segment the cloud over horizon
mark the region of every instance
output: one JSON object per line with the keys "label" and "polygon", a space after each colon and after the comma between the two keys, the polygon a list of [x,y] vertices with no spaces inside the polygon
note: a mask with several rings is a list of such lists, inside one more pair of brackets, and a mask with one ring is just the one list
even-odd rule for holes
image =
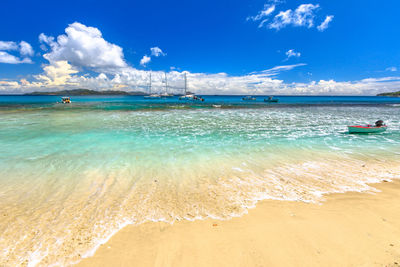
{"label": "cloud over horizon", "polygon": [[49,46],[50,51],[42,56],[51,63],[59,61],[67,61],[71,64],[78,67],[86,67],[95,70],[102,70],[107,71],[127,67],[128,65],[125,60],[122,48],[120,46],[107,42],[102,36],[100,30],[94,27],[89,27],[78,22],[74,22],[65,29],[66,34],[60,35],[55,39],[54,37],[48,36],[43,33],[39,34],[39,40],[44,44]]}
{"label": "cloud over horizon", "polygon": [[[5,80],[0,81],[0,93],[22,93],[34,91],[52,91],[64,89],[84,88],[98,90],[110,90],[145,91],[148,85],[149,77],[149,71],[137,69],[129,65],[124,56],[123,49],[119,46],[105,40],[99,29],[74,22],[66,27],[65,33],[56,37],[48,36],[43,33],[39,36],[39,42],[45,46],[46,52],[42,57],[49,62],[42,65],[42,74],[34,75],[30,79],[24,78],[17,81]],[[222,72],[213,74],[171,70],[167,73],[169,86],[175,93],[182,92],[183,84],[183,72],[187,73],[189,89],[199,94],[263,94],[332,95],[372,95],[380,92],[394,90],[400,87],[400,77],[371,78],[355,81],[339,82],[332,80],[322,80],[305,83],[287,83],[277,78],[280,73],[303,67],[306,63],[276,66],[271,68],[242,75],[231,75]],[[26,43],[0,42],[0,53],[4,51],[19,51],[21,55],[33,56],[33,48]],[[152,71],[154,91],[163,89],[163,71]],[[158,47],[154,47],[150,50],[152,57],[158,57],[166,54]],[[286,52],[288,57],[299,57],[300,53],[292,49]],[[303,24],[310,25],[305,15]],[[302,10],[310,10],[309,7]],[[150,60],[151,56],[147,56]]]}

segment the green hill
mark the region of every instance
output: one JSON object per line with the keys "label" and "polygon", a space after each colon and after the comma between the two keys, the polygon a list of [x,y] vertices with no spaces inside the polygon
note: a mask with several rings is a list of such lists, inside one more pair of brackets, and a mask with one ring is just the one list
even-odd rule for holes
{"label": "green hill", "polygon": [[393,96],[400,97],[400,91],[396,91],[398,92],[395,92],[381,93],[376,96]]}

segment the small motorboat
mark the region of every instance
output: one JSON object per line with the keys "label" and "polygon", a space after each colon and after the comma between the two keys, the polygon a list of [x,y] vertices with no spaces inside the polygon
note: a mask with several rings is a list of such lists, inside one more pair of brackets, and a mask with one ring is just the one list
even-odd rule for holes
{"label": "small motorboat", "polygon": [[365,125],[358,125],[348,126],[349,133],[378,133],[386,131],[387,127],[383,122],[382,120],[378,120],[375,124],[376,125],[369,125],[371,124]]}
{"label": "small motorboat", "polygon": [[269,96],[268,99],[264,99],[264,102],[272,103],[276,103],[280,100],[279,99],[275,98],[272,97],[274,96]]}
{"label": "small motorboat", "polygon": [[61,103],[66,104],[72,103],[71,102],[70,97],[62,97],[61,102]]}
{"label": "small motorboat", "polygon": [[199,101],[204,102],[204,98],[200,96],[195,95],[190,93],[183,95],[178,98],[179,100],[194,101]]}
{"label": "small motorboat", "polygon": [[257,99],[254,97],[250,96],[246,96],[242,98],[242,100],[247,101],[254,101]]}

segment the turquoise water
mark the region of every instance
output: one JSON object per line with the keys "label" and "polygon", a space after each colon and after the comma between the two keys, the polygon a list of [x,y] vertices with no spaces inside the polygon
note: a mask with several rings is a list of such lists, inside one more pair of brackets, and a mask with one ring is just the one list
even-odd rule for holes
{"label": "turquoise water", "polygon": [[[57,104],[58,96],[0,96],[0,231],[0,265],[12,266],[17,264],[44,265],[73,263],[90,254],[104,241],[126,224],[137,224],[149,221],[167,221],[204,219],[208,217],[226,219],[244,214],[261,199],[289,201],[322,202],[326,193],[353,191],[375,191],[368,183],[400,178],[400,98],[381,97],[280,97],[280,104],[265,104],[260,96],[258,102],[244,103],[239,96],[207,96],[204,103],[181,102],[176,99],[146,100],[141,97],[72,97],[72,105]],[[372,135],[349,135],[345,125],[371,123],[382,118],[390,128],[384,133]]]}
{"label": "turquoise water", "polygon": [[[299,104],[297,105],[320,104],[325,105],[330,104],[336,105],[341,104],[345,105],[354,104],[400,104],[400,98],[396,97],[357,96],[274,96],[279,99],[279,103],[270,104],[263,102],[269,96],[256,96],[256,101],[243,101],[241,96],[204,96],[205,102],[191,102],[189,106],[199,106],[206,107],[215,104],[223,105],[226,107],[234,106],[233,107],[243,106],[260,107],[272,106],[292,105]],[[93,108],[96,103],[101,107],[105,104],[112,107],[116,106],[130,108],[147,108],[151,106],[160,104],[165,107],[178,104],[182,105],[189,102],[182,101],[177,97],[147,100],[142,96],[72,96],[72,102],[80,104],[90,104]],[[36,96],[4,95],[0,95],[0,105],[30,105],[37,104],[54,106],[54,103],[61,101],[59,96]]]}

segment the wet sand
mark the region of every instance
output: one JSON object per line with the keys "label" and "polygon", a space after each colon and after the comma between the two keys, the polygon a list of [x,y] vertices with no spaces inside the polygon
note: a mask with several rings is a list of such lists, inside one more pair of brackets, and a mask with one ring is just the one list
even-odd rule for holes
{"label": "wet sand", "polygon": [[297,202],[267,200],[259,203],[244,216],[226,221],[209,219],[201,221],[181,221],[172,225],[164,223],[146,223],[139,226],[128,226],[121,230],[97,250],[94,256],[84,259],[77,266],[227,266],[400,266],[400,181],[371,185],[382,191],[377,193],[349,193],[328,195],[322,205]]}

